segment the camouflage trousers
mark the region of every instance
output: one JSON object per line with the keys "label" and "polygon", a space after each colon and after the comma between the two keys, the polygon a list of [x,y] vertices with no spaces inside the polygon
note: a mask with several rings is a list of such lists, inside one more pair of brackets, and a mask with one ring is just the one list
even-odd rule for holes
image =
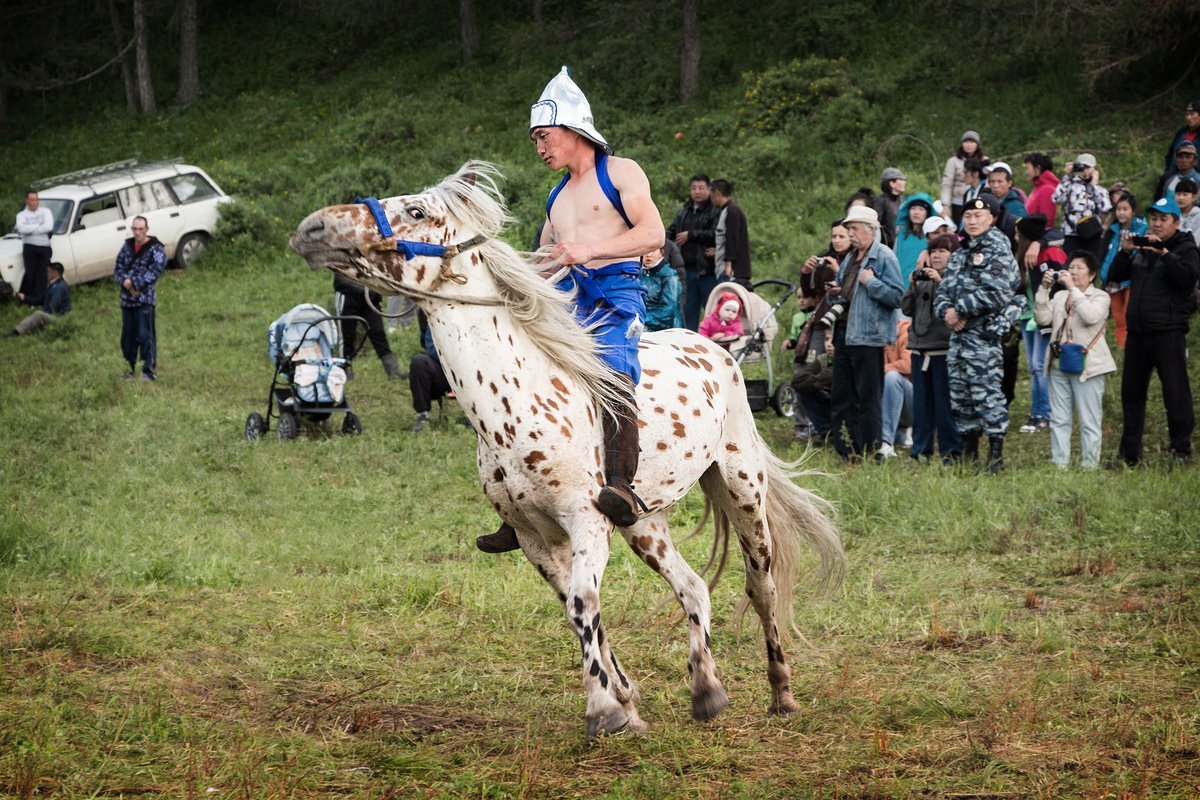
{"label": "camouflage trousers", "polygon": [[997,339],[971,331],[952,334],[947,359],[950,399],[955,426],[961,434],[982,432],[989,437],[1005,435],[1009,419],[1008,410],[1002,390],[1003,359],[1001,342]]}

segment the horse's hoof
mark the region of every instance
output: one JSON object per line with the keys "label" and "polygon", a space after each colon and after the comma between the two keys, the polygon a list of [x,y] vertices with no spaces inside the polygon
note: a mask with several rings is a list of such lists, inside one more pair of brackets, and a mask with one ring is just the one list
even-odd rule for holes
{"label": "horse's hoof", "polygon": [[618,707],[612,710],[604,712],[594,717],[587,717],[587,739],[593,739],[601,735],[611,735],[623,732],[638,733],[644,733],[648,727],[645,722],[640,719],[635,711],[627,712],[622,708]]}
{"label": "horse's hoof", "polygon": [[695,721],[706,721],[715,717],[723,711],[728,705],[728,697],[726,691],[720,685],[701,694],[693,694],[691,715]]}
{"label": "horse's hoof", "polygon": [[788,692],[772,702],[768,709],[769,715],[782,716],[791,714],[801,710],[799,705],[790,692]]}

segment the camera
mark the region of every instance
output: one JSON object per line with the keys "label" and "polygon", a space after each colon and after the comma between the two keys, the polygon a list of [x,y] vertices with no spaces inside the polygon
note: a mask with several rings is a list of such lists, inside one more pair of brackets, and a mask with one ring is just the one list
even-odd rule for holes
{"label": "camera", "polygon": [[841,298],[832,301],[828,311],[821,317],[819,321],[821,325],[828,329],[832,329],[845,310],[846,304]]}
{"label": "camera", "polygon": [[919,267],[914,269],[911,278],[915,281],[921,281],[930,280],[930,278],[926,271],[927,268]]}
{"label": "camera", "polygon": [[1049,276],[1052,282],[1057,282],[1059,278],[1059,271],[1055,270],[1047,270],[1046,274]]}
{"label": "camera", "polygon": [[1072,171],[1076,173],[1081,173],[1087,169],[1089,165],[1080,162],[1076,162],[1072,164]]}
{"label": "camera", "polygon": [[1152,245],[1152,242],[1148,236],[1140,235],[1135,235],[1130,237],[1131,243],[1135,246],[1143,247]]}

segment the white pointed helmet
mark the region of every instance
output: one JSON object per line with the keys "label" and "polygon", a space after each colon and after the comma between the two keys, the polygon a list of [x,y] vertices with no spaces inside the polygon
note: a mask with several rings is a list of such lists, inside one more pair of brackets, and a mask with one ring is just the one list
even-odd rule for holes
{"label": "white pointed helmet", "polygon": [[561,70],[546,86],[537,102],[531,106],[530,132],[539,127],[566,127],[576,132],[602,149],[609,155],[613,154],[613,149],[595,128],[589,102],[570,75],[568,67],[563,66]]}

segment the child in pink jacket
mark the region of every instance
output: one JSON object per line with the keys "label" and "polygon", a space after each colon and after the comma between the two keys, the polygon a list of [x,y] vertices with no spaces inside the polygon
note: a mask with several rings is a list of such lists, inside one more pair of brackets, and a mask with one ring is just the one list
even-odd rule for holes
{"label": "child in pink jacket", "polygon": [[743,336],[744,332],[740,319],[741,303],[737,295],[732,292],[724,292],[719,298],[713,312],[702,320],[699,330],[700,334],[720,344],[728,349],[729,343]]}

